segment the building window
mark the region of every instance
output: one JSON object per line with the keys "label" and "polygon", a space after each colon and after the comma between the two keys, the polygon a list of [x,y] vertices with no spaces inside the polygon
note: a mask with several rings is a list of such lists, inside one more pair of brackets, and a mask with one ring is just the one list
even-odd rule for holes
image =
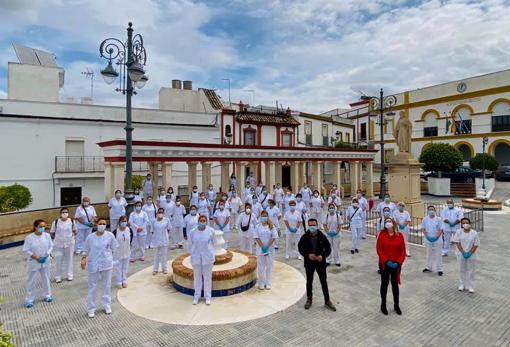
{"label": "building window", "polygon": [[456,126],[455,133],[456,135],[463,134],[471,134],[472,130],[471,121],[471,119],[467,119],[469,120],[460,120],[456,121]]}
{"label": "building window", "polygon": [[282,134],[282,146],[285,147],[291,147],[292,145],[292,134]]}
{"label": "building window", "polygon": [[[455,129],[454,134],[458,135],[461,134],[470,134],[472,129],[471,124],[471,109],[467,107],[462,107],[453,112],[453,116],[455,120]],[[452,123],[450,118],[446,120],[447,126]]]}
{"label": "building window", "polygon": [[366,141],[367,139],[367,124],[365,123],[361,123],[360,127],[360,131],[359,140],[362,141]]}
{"label": "building window", "polygon": [[350,137],[350,133],[345,133],[345,141],[346,143],[350,143],[351,142]]}
{"label": "building window", "polygon": [[393,119],[388,119],[386,120],[383,128],[384,132],[384,134],[389,134],[393,132],[394,126],[394,119],[392,118]]}
{"label": "building window", "polygon": [[243,138],[244,136],[244,145],[256,145],[255,137],[256,133],[257,132],[253,129],[244,129]]}
{"label": "building window", "polygon": [[308,145],[312,145],[312,122],[310,121],[305,121],[305,144]]}
{"label": "building window", "polygon": [[492,132],[506,131],[510,131],[510,103],[504,102],[499,102],[493,107],[492,112],[493,116],[491,117],[492,125]]}
{"label": "building window", "polygon": [[424,130],[423,136],[426,137],[438,136],[438,121],[435,113],[431,112],[430,112],[426,114],[424,118],[425,122],[423,132]]}
{"label": "building window", "polygon": [[328,127],[328,125],[326,124],[322,124],[322,145],[324,146],[328,146],[329,144]]}
{"label": "building window", "polygon": [[343,133],[341,132],[339,132],[338,139],[340,142],[343,142]]}
{"label": "building window", "polygon": [[438,127],[436,126],[434,127],[424,127],[424,137],[429,137],[438,136]]}

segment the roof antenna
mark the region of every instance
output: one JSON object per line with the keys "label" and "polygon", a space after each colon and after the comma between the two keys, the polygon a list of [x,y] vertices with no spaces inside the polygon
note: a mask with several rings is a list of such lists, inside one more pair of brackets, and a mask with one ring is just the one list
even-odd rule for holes
{"label": "roof antenna", "polygon": [[94,75],[95,75],[93,70],[89,68],[86,68],[86,71],[80,73],[86,77],[84,78],[90,79],[91,81],[91,85],[90,98],[93,99],[93,83]]}

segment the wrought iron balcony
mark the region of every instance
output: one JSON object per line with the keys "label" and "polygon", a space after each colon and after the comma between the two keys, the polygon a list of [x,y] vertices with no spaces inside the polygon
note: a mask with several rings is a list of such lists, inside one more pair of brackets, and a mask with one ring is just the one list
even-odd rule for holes
{"label": "wrought iron balcony", "polygon": [[[55,156],[55,173],[85,173],[104,172],[104,158],[100,156]],[[145,173],[149,170],[147,162],[133,162],[133,172],[141,172]]]}

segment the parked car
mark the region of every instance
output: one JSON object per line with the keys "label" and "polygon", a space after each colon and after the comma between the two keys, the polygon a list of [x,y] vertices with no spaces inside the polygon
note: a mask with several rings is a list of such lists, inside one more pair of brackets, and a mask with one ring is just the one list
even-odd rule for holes
{"label": "parked car", "polygon": [[495,175],[495,177],[497,181],[503,180],[510,179],[510,166],[501,166],[496,170]]}
{"label": "parked car", "polygon": [[[478,170],[474,170],[468,167],[458,167],[454,172],[442,172],[441,178],[450,178],[450,182],[463,183],[474,183],[476,178],[482,178],[482,171]],[[431,177],[438,177],[438,173],[435,172],[428,176]]]}

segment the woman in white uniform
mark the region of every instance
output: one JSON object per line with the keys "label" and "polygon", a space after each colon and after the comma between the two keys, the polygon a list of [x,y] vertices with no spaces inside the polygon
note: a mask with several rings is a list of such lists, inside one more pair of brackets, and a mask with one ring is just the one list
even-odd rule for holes
{"label": "woman in white uniform", "polygon": [[424,273],[431,272],[435,263],[439,276],[443,276],[443,267],[441,254],[443,243],[442,244],[443,227],[441,218],[436,215],[436,210],[434,206],[428,206],[428,215],[423,218],[421,225],[421,232],[423,233],[425,240],[424,240],[426,248],[426,266],[423,270]]}
{"label": "woman in white uniform", "polygon": [[342,203],[340,196],[338,195],[336,190],[332,190],[330,193],[330,196],[327,201],[328,205],[330,204],[334,204],[338,211],[341,207]]}
{"label": "woman in white uniform", "polygon": [[337,212],[335,204],[332,203],[328,205],[328,212],[323,220],[323,226],[332,250],[330,255],[326,261],[326,265],[330,265],[333,261],[339,268],[341,266],[340,257],[341,228],[343,221],[341,214]]}
{"label": "woman in white uniform", "polygon": [[208,187],[208,190],[205,192],[206,196],[207,201],[208,199],[209,205],[209,219],[212,220],[213,218],[213,212],[214,214],[213,207],[215,206],[217,194],[212,184],[211,183]]}
{"label": "woman in white uniform", "polygon": [[[156,217],[157,208],[156,207],[153,201],[153,200],[152,196],[149,196],[145,202],[145,203],[142,208],[142,209],[147,215],[149,219],[149,223],[147,225],[147,234],[145,247],[146,249],[151,248],[152,248],[152,236],[153,232],[151,226]],[[115,229],[110,229],[113,230]]]}
{"label": "woman in white uniform", "polygon": [[245,252],[253,254],[253,244],[254,242],[253,233],[257,224],[256,219],[252,212],[252,207],[249,203],[245,203],[244,212],[240,214],[238,219],[238,223],[240,230],[240,249]]}
{"label": "woman in white uniform", "polygon": [[53,245],[50,234],[45,231],[46,225],[44,220],[39,219],[34,221],[32,231],[25,239],[23,247],[23,251],[27,257],[27,272],[26,293],[25,308],[32,308],[35,300],[35,287],[38,274],[41,278],[43,289],[44,300],[49,303],[53,301],[53,298],[51,292],[49,273],[50,267],[50,255],[52,251]]}
{"label": "woman in white uniform", "polygon": [[273,199],[275,200],[276,206],[283,214],[284,211],[283,201],[284,195],[284,191],[281,186],[280,183],[276,183],[275,190],[274,188],[273,195]]}
{"label": "woman in white uniform", "polygon": [[460,284],[458,288],[459,291],[463,291],[467,289],[470,293],[474,293],[474,281],[476,258],[475,253],[480,245],[479,237],[477,232],[471,228],[471,223],[469,218],[465,217],[461,219],[461,229],[457,230],[453,238],[453,242],[457,244],[457,256],[459,268],[460,280]]}
{"label": "woman in white uniform", "polygon": [[116,276],[116,287],[119,289],[123,288],[127,288],[127,277],[129,265],[129,261],[131,252],[131,243],[133,238],[133,234],[132,230],[128,226],[128,219],[126,215],[120,217],[119,221],[119,225],[117,229],[112,232],[115,237],[118,244],[117,248],[113,254],[114,260],[114,264]]}
{"label": "woman in white uniform", "polygon": [[286,192],[283,198],[283,203],[284,209],[281,213],[285,213],[289,211],[290,207],[289,205],[290,201],[295,201],[295,196],[292,192],[292,188],[291,187],[287,187]]}
{"label": "woman in white uniform", "polygon": [[198,191],[198,187],[197,186],[193,186],[192,190],[190,193],[189,200],[190,206],[193,205],[198,206],[199,198],[200,195]]}
{"label": "woman in white uniform", "polygon": [[363,223],[363,213],[356,198],[353,198],[351,206],[348,207],[347,212],[347,220],[349,221],[351,234],[351,254],[359,253],[359,241],[361,237],[362,233]]}
{"label": "woman in white uniform", "polygon": [[[133,262],[136,260],[144,261],[145,249],[145,242],[147,234],[147,226],[149,223],[149,219],[146,213],[142,209],[142,203],[138,201],[135,205],[135,210],[130,214],[129,219],[129,225],[133,233],[133,237],[131,251],[131,256],[130,261]],[[139,257],[138,258],[137,253],[140,253]]]}
{"label": "woman in white uniform", "polygon": [[197,227],[191,230],[188,239],[188,243],[193,270],[194,284],[194,292],[193,305],[198,304],[203,289],[206,305],[211,305],[212,287],[212,269],[215,261],[214,248],[214,229],[208,226],[208,217],[205,215],[200,215]]}
{"label": "woman in white uniform", "polygon": [[83,249],[86,238],[92,233],[93,227],[96,220],[97,216],[95,209],[90,203],[90,198],[85,196],[82,200],[82,203],[76,210],[74,218],[76,222],[76,227],[77,231],[76,238],[76,254],[80,254]]}
{"label": "woman in white uniform", "polygon": [[406,253],[407,257],[411,256],[409,244],[410,228],[411,222],[411,218],[409,212],[405,210],[405,206],[404,202],[398,202],[397,209],[393,213],[393,219],[398,225],[398,231],[402,233],[404,237],[406,249]]}
{"label": "woman in white uniform", "polygon": [[224,233],[223,237],[225,241],[224,249],[228,249],[228,245],[230,238],[230,213],[225,207],[224,201],[219,201],[219,207],[214,213],[213,217],[214,223],[216,228],[220,230]]}
{"label": "woman in white uniform", "polygon": [[103,308],[106,314],[112,314],[111,303],[111,283],[113,264],[113,252],[115,252],[118,246],[115,236],[110,232],[106,231],[106,220],[100,219],[97,226],[97,231],[87,237],[82,255],[81,264],[82,269],[88,268],[88,286],[87,309],[89,318],[93,318],[95,315],[96,306],[95,302],[97,285],[99,280],[101,285],[102,293],[101,300]]}
{"label": "woman in white uniform", "polygon": [[448,256],[451,241],[452,237],[461,227],[461,219],[465,216],[460,208],[455,206],[453,199],[449,198],[447,201],[447,208],[441,211],[441,218],[443,222],[443,233],[444,231],[443,239],[443,243],[442,256]]}
{"label": "woman in white uniform", "polygon": [[271,289],[272,272],[275,254],[274,243],[278,238],[278,234],[277,231],[269,217],[267,211],[262,211],[260,218],[260,224],[255,228],[254,237],[257,245],[256,249],[257,261],[257,266],[259,289],[262,290],[264,289],[269,290]]}
{"label": "woman in white uniform", "polygon": [[142,185],[143,191],[143,200],[146,201],[148,197],[153,195],[154,184],[151,174],[147,174],[145,180],[144,180]]}
{"label": "woman in white uniform", "polygon": [[200,197],[196,205],[197,205],[198,209],[198,214],[201,215],[206,215],[209,219],[209,202],[206,198],[206,197],[205,193],[201,192],[200,195]]}
{"label": "woman in white uniform", "polygon": [[230,212],[231,217],[230,222],[231,231],[233,229],[234,229],[238,230],[239,228],[237,222],[240,214],[240,210],[242,203],[241,199],[237,196],[237,194],[234,190],[231,195],[228,199],[226,203],[226,207]]}
{"label": "woman in white uniform", "polygon": [[177,197],[175,201],[175,205],[173,210],[171,224],[171,249],[179,248],[179,249],[183,248],[184,240],[183,227],[184,229],[184,217],[186,213],[186,209],[182,204],[180,197]]}
{"label": "woman in white uniform", "polygon": [[186,238],[190,237],[189,236],[190,231],[198,225],[198,218],[199,218],[197,210],[197,206],[191,204],[189,212],[190,210],[190,213],[184,217],[184,226],[186,230]]}
{"label": "woman in white uniform", "polygon": [[283,219],[286,227],[286,246],[285,259],[288,259],[292,256],[297,256],[298,259],[302,259],[299,253],[298,248],[298,243],[301,235],[301,231],[302,223],[301,213],[297,211],[296,206],[296,201],[292,200],[289,203],[289,211],[286,212]]}
{"label": "woman in white uniform", "polygon": [[313,195],[311,198],[310,203],[310,218],[315,218],[313,219],[321,220],[323,217],[324,200],[320,195],[318,190],[314,190]]}
{"label": "woman in white uniform", "polygon": [[235,187],[234,188],[234,190],[237,186],[237,181],[236,176],[233,172],[230,177],[230,185]]}
{"label": "woman in white uniform", "polygon": [[110,230],[114,230],[117,228],[119,217],[126,214],[125,208],[127,205],[126,199],[122,196],[122,192],[119,190],[115,190],[115,196],[111,198],[108,204],[109,211],[110,225]]}
{"label": "woman in white uniform", "polygon": [[164,216],[164,210],[160,207],[157,212],[157,216],[155,221],[153,222],[152,227],[154,231],[153,239],[154,251],[155,249],[153,264],[153,275],[157,274],[160,268],[160,266],[164,274],[168,274],[168,257],[169,235],[170,231],[172,227],[169,219]]}
{"label": "woman in white uniform", "polygon": [[175,193],[174,194],[174,190],[173,187],[169,187],[167,190],[167,192],[166,196],[170,196],[171,201],[172,201],[176,202],[175,201],[177,197]]}
{"label": "woman in white uniform", "polygon": [[61,208],[60,213],[60,218],[55,220],[51,225],[50,234],[54,240],[53,253],[56,259],[56,270],[55,279],[56,283],[62,283],[62,264],[64,256],[67,265],[67,269],[66,273],[68,282],[73,280],[73,254],[75,243],[76,228],[72,219],[67,216],[69,216],[69,212],[67,208]]}

